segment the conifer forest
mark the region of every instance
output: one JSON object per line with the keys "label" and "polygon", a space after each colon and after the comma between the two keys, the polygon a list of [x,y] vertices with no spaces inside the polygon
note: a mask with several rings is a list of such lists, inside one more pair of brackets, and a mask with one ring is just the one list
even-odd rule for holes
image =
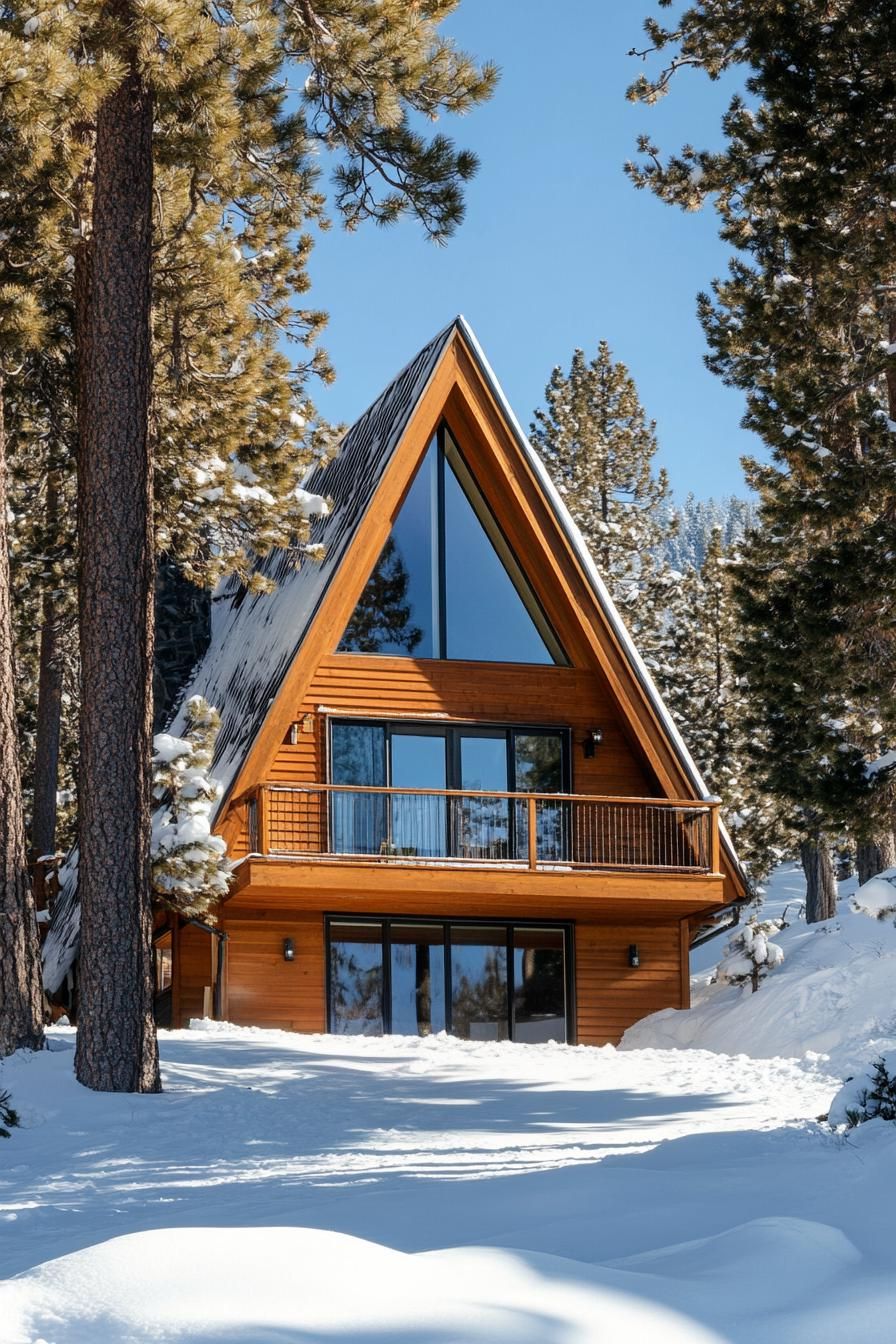
{"label": "conifer forest", "polygon": [[[268,1286],[270,1318],[233,1304],[234,1338],[496,1344],[518,1308],[517,1339],[854,1340],[875,1332],[872,1292],[896,1305],[870,1238],[890,1156],[869,1146],[894,1114],[891,936],[896,906],[896,16],[887,0],[647,0],[623,6],[556,0],[550,43],[616,45],[618,115],[636,127],[623,163],[605,149],[606,93],[546,59],[526,116],[507,98],[520,48],[540,45],[533,0],[497,0],[488,16],[467,0],[0,0],[0,1211],[14,1220],[90,1157],[59,1139],[57,1167],[7,1192],[2,1163],[23,1134],[67,1107],[87,1135],[96,1093],[162,1106],[192,1088],[195,1126],[172,1119],[177,1209],[120,1221],[123,1234],[173,1237],[158,1284],[194,1304],[179,1267]],[[645,229],[611,265],[663,287],[691,228],[713,238],[681,325],[695,331],[694,373],[733,404],[741,438],[708,443],[709,394],[667,384],[606,300],[574,320],[538,221],[551,209],[575,249],[576,181],[612,179]],[[99,1203],[70,1242],[23,1221],[22,1257],[0,1264],[0,1342],[231,1338],[215,1312],[120,1317],[73,1286],[69,1322],[56,1277],[18,1288],[51,1254],[73,1259],[119,1234]],[[180,1186],[206,1182],[229,1132],[242,1136],[242,1086],[250,1141],[288,1151],[264,1208],[246,1200],[245,1228],[289,1231],[290,1264],[308,1264],[308,1322],[269,1274],[268,1242],[189,1244],[188,1229],[244,1226],[222,1187],[207,1207]],[[608,1195],[620,1238],[590,1253],[605,1157],[621,1172],[658,1139],[653,1119],[670,1100],[668,1142],[703,1145],[657,1197],[655,1236]],[[527,328],[467,290],[471,318],[516,377],[514,415],[469,327],[440,301],[480,248],[495,281],[531,294]],[[373,303],[392,373],[421,351],[361,418],[327,344]],[[850,1223],[846,1176],[794,1175],[821,1123],[868,1154],[867,1220]],[[698,487],[667,437],[666,396],[686,402],[695,442],[727,464],[731,488]],[[525,274],[483,184],[512,192],[521,177],[533,205],[511,223],[529,250]],[[385,239],[425,240],[436,301],[406,284]],[[472,1093],[426,1137],[425,1087],[449,1093],[466,1067]],[[474,1185],[520,1188],[518,1242]],[[769,1161],[769,1214],[725,1174]],[[596,1112],[612,1091],[620,1134],[590,1164]],[[579,79],[579,123],[551,121],[552,86]],[[579,1266],[596,1315],[561,1296],[559,1258]],[[341,1305],[341,1265],[371,1292],[370,1320]],[[62,1070],[32,1093],[22,1061],[71,1052]],[[702,1117],[696,1091],[752,1108],[745,1122]],[[508,639],[506,657],[451,653],[461,619],[469,642]],[[731,1307],[784,1273],[793,1298]],[[527,1094],[569,1097],[540,1131]],[[625,831],[611,842],[582,827],[588,807]],[[163,1259],[136,1243],[109,1278]],[[277,1093],[306,1129],[296,1132],[258,1100]],[[802,1126],[799,1158],[776,1153],[794,1115]],[[136,1119],[146,1170],[168,1160]],[[309,575],[303,602],[275,604],[297,573]],[[306,1182],[307,1219],[284,1199],[290,1181]],[[628,1140],[624,1107],[651,1092]],[[720,1206],[699,1186],[703,1171],[719,1173]],[[726,1266],[715,1288],[700,1276],[718,1253]],[[572,1156],[547,1148],[567,1125]],[[593,913],[576,915],[563,876]],[[597,257],[574,257],[583,286]],[[317,879],[294,876],[313,850]],[[348,1212],[325,1204],[332,1181]],[[201,1096],[221,1085],[220,1114]]]}

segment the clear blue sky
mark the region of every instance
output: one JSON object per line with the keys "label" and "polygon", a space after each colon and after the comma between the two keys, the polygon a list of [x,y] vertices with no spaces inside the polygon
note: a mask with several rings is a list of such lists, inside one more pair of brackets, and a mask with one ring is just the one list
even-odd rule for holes
{"label": "clear blue sky", "polygon": [[746,493],[739,457],[760,447],[740,426],[742,395],[726,387],[703,367],[704,340],[695,315],[696,294],[727,266],[712,210],[686,215],[633,188],[621,169],[644,129],[665,149],[717,143],[728,90],[687,72],[669,96],[654,108],[628,105],[623,92],[640,67],[626,52],[641,41],[641,20],[654,6],[647,0],[555,0],[464,0],[446,30],[472,54],[498,61],[503,75],[493,100],[464,119],[445,118],[439,127],[479,154],[482,168],[469,189],[467,219],[445,248],[434,247],[411,221],[386,230],[370,225],[349,236],[337,228],[320,238],[311,260],[312,302],[332,315],[324,340],[338,371],[334,388],[314,391],[321,411],[333,420],[353,420],[418,348],[459,311],[470,321],[525,428],[555,364],[567,366],[576,345],[592,354],[603,337],[636,378],[647,413],[658,422],[659,454],[677,496]]}

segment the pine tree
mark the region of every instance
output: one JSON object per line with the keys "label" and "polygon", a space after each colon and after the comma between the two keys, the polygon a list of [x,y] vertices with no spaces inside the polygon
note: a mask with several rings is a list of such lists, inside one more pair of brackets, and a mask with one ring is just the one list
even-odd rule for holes
{"label": "pine tree", "polygon": [[[7,389],[47,333],[53,290],[52,279],[39,273],[33,264],[42,251],[42,232],[53,209],[40,189],[54,150],[42,119],[49,69],[31,70],[22,59],[21,43],[0,40],[0,225],[5,242],[0,254],[0,1057],[16,1049],[39,1047],[43,1034],[38,939],[33,895],[27,869],[16,709],[16,677],[9,539],[6,416]],[[31,191],[22,194],[21,182],[27,181]]]}
{"label": "pine tree", "polygon": [[648,659],[663,622],[669,577],[662,558],[662,549],[676,525],[668,510],[669,488],[664,469],[655,474],[653,461],[657,448],[654,423],[648,420],[626,366],[613,360],[607,341],[600,341],[596,357],[589,364],[581,350],[575,350],[568,374],[556,366],[545,391],[546,408],[536,410],[530,436],[580,531],[614,600],[620,607]]}
{"label": "pine tree", "polygon": [[194,696],[186,706],[185,737],[178,738],[164,732],[154,737],[154,796],[160,804],[153,818],[151,849],[154,893],[163,904],[189,919],[214,919],[221,899],[228,893],[232,865],[226,856],[226,842],[211,833],[212,811],[221,789],[208,774],[221,717],[202,697]]}
{"label": "pine tree", "polygon": [[741,985],[749,982],[754,993],[768,973],[782,964],[784,960],[784,951],[772,938],[784,927],[781,920],[760,921],[753,915],[726,945],[725,955],[715,971],[714,979],[726,983]]}
{"label": "pine tree", "polygon": [[[494,67],[478,68],[436,33],[454,4],[436,0],[409,7],[398,0],[253,4],[238,0],[209,9],[197,0],[158,0],[151,6],[93,1],[61,15],[7,18],[0,33],[30,46],[78,91],[73,116],[66,101],[46,118],[73,169],[63,197],[80,223],[73,286],[79,472],[81,713],[80,764],[81,1019],[75,1066],[82,1081],[99,1088],[151,1090],[159,1085],[149,979],[149,743],[151,700],[154,497],[162,503],[155,534],[159,546],[207,582],[232,569],[248,577],[251,554],[293,538],[300,559],[309,513],[324,506],[300,489],[301,468],[324,448],[306,434],[303,378],[326,363],[316,355],[294,369],[278,349],[283,336],[314,342],[321,316],[294,308],[291,294],[305,290],[308,242],[297,233],[306,220],[321,220],[325,202],[316,187],[315,144],[323,144],[335,159],[335,206],[349,228],[370,217],[385,224],[410,211],[437,241],[448,237],[463,216],[462,186],[476,168],[475,158],[439,134],[428,140],[412,128],[415,116],[462,111],[492,92]],[[289,70],[299,64],[309,71],[298,111],[286,108]],[[199,440],[203,459],[183,449]],[[153,342],[153,311],[163,316]]]}
{"label": "pine tree", "polygon": [[664,542],[664,558],[673,569],[684,572],[689,568],[699,569],[702,565],[714,533],[718,531],[723,550],[727,553],[740,544],[747,530],[756,523],[756,508],[752,501],[732,495],[705,499],[696,497],[693,492],[689,492],[682,503],[668,506],[666,511],[674,518],[675,530]]}
{"label": "pine tree", "polygon": [[892,425],[896,420],[896,285],[892,207],[896,135],[890,118],[895,76],[890,54],[891,7],[869,0],[809,4],[795,10],[764,0],[747,7],[716,0],[684,11],[674,29],[647,23],[651,49],[671,49],[671,59],[656,78],[637,80],[629,95],[649,103],[664,93],[682,62],[716,76],[733,67],[744,67],[750,103],[737,94],[724,117],[725,147],[716,153],[687,147],[664,163],[647,136],[639,144],[645,158],[630,170],[635,183],[686,209],[712,199],[720,218],[720,235],[741,253],[698,308],[710,344],[709,367],[747,393],[746,423],[772,450],[772,466],[748,465],[749,480],[760,496],[760,526],[749,534],[736,587],[745,623],[739,663],[750,688],[751,716],[765,743],[757,764],[763,782],[788,806],[801,836],[813,914],[832,914],[834,889],[827,838],[846,829],[860,842],[892,830],[888,779],[868,773],[867,764],[896,733],[896,585],[887,556],[896,541]]}
{"label": "pine tree", "polygon": [[737,568],[737,557],[723,546],[721,524],[711,530],[700,567],[689,566],[671,592],[662,639],[654,660],[653,672],[665,700],[708,786],[723,801],[723,817],[733,835],[737,849],[754,883],[762,880],[793,844],[781,807],[754,783],[752,771],[753,731],[746,726],[747,706],[746,688],[735,666],[740,635],[739,617],[732,594],[732,574]]}

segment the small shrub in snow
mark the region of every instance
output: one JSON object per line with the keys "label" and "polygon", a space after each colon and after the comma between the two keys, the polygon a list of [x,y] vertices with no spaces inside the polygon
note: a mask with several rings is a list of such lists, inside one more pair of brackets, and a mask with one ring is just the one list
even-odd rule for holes
{"label": "small shrub in snow", "polygon": [[896,868],[890,868],[878,874],[859,887],[852,899],[853,908],[859,912],[878,919],[896,917]]}
{"label": "small shrub in snow", "polygon": [[834,1099],[828,1117],[832,1125],[846,1124],[852,1127],[877,1117],[890,1122],[896,1121],[896,1057],[881,1056],[868,1070],[847,1082]]}
{"label": "small shrub in snow", "polygon": [[152,865],[154,894],[165,904],[190,918],[208,918],[221,898],[227,894],[232,866],[226,855],[225,841],[211,833],[212,807],[220,796],[220,786],[207,775],[220,722],[219,714],[198,695],[188,702],[185,735],[182,739],[163,732],[154,738],[154,796],[162,804],[154,814],[152,829]]}
{"label": "small shrub in snow", "polygon": [[17,1113],[10,1104],[11,1099],[9,1092],[3,1091],[0,1095],[0,1137],[11,1137],[10,1130],[19,1125],[19,1118]]}
{"label": "small shrub in snow", "polygon": [[724,957],[716,969],[714,979],[723,983],[742,984],[750,981],[754,993],[758,988],[760,980],[784,960],[784,950],[770,939],[785,926],[781,920],[760,921],[754,915],[726,945]]}

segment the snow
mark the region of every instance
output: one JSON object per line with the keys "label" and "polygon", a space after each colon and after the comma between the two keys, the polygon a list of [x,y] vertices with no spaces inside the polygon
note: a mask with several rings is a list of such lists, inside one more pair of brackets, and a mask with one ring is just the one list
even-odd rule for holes
{"label": "snow", "polygon": [[[785,1055],[821,1065],[841,1081],[891,1047],[896,1049],[896,1006],[892,995],[896,976],[896,930],[893,920],[870,918],[852,905],[872,884],[868,883],[856,893],[854,879],[842,884],[836,918],[809,926],[798,916],[805,893],[805,882],[798,864],[786,864],[774,873],[761,913],[764,919],[785,917],[789,927],[774,935],[785,961],[765,978],[755,995],[748,984],[741,987],[709,980],[724,951],[723,937],[701,946],[692,956],[691,1010],[667,1010],[637,1022],[623,1037],[624,1048],[656,1047],[686,1049],[698,1043],[703,1049],[729,1053],[744,1052],[756,1061]],[[891,904],[896,904],[896,889],[886,882]]]}
{"label": "snow", "polygon": [[[820,1121],[840,1083],[835,1064],[810,1050],[787,1059],[793,993],[778,1018],[779,1049],[763,1057],[749,1011],[788,984],[818,993],[822,1024],[831,1016],[822,972],[842,966],[829,950],[849,937],[871,1015],[877,982],[867,979],[875,939],[884,976],[896,934],[844,904],[839,935],[786,928],[787,960],[754,994],[717,986],[715,995],[740,997],[727,1011],[728,1051],[653,1047],[616,1049],[409,1038],[306,1036],[206,1022],[160,1036],[165,1092],[154,1096],[95,1094],[77,1085],[71,1072],[74,1030],[53,1028],[48,1051],[6,1060],[1,1077],[24,1121],[4,1143],[0,1198],[0,1292],[1,1344],[125,1344],[139,1340],[263,1344],[277,1340],[357,1344],[614,1344],[618,1341],[848,1344],[888,1330],[896,1302],[890,1190],[896,1177],[896,1126],[871,1121],[842,1137]],[[779,917],[797,885],[788,869],[770,893],[768,913]],[[857,1003],[840,999],[844,1041],[857,1029]],[[698,1006],[692,1016],[710,1033],[714,1021]]]}
{"label": "snow", "polygon": [[[569,1283],[550,1261],[487,1250],[410,1255],[337,1233],[282,1227],[232,1231],[220,1228],[155,1231],[117,1238],[99,1247],[66,1256],[13,1283],[8,1309],[21,1323],[9,1340],[29,1344],[35,1330],[51,1328],[54,1344],[89,1339],[97,1344],[149,1338],[170,1340],[273,1339],[301,1327],[301,1338],[391,1341],[399,1336],[412,1340],[505,1341],[509,1344],[566,1344],[639,1332],[676,1344],[709,1344],[719,1338],[653,1304],[644,1304],[598,1283]],[[363,1303],[364,1334],[358,1330],[358,1303]]]}
{"label": "snow", "polygon": [[896,914],[896,868],[889,868],[859,887],[852,898],[853,908],[862,913],[880,919]]}

